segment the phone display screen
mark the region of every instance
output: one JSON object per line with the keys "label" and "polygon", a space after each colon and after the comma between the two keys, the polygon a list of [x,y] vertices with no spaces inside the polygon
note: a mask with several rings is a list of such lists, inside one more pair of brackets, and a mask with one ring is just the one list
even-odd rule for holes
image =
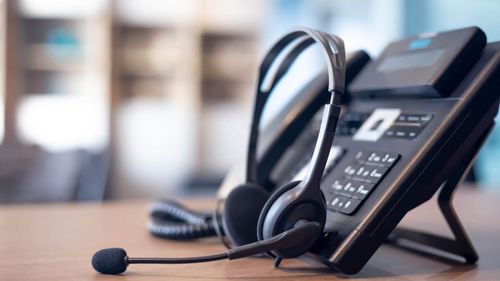
{"label": "phone display screen", "polygon": [[377,71],[382,72],[397,71],[405,69],[420,68],[424,68],[429,67],[437,63],[439,59],[445,51],[442,49],[437,49],[423,52],[402,54],[387,57],[378,64]]}

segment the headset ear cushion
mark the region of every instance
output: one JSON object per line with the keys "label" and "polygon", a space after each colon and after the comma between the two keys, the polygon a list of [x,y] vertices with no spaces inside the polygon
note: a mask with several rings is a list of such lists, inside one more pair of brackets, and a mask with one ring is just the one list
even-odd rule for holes
{"label": "headset ear cushion", "polygon": [[229,194],[224,203],[223,220],[223,227],[226,235],[236,246],[243,245],[257,241],[257,224],[261,210],[269,197],[269,193],[262,187],[255,184],[247,183],[237,187]]}
{"label": "headset ear cushion", "polygon": [[269,210],[276,200],[282,195],[286,192],[295,187],[302,181],[299,180],[297,181],[293,181],[286,184],[280,187],[275,191],[273,192],[269,198],[265,203],[261,210],[260,216],[259,216],[257,224],[257,236],[258,240],[263,240],[269,237],[263,237],[263,227],[265,219]]}

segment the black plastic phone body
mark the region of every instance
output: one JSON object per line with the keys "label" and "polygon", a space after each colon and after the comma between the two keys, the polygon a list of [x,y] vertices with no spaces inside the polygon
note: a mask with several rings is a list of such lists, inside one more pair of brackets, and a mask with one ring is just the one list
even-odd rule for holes
{"label": "black plastic phone body", "polygon": [[[363,90],[351,94],[343,114],[344,123],[349,122],[358,131],[352,132],[339,130],[333,145],[341,148],[342,152],[331,168],[326,171],[321,186],[328,204],[332,204],[338,194],[335,188],[337,180],[355,178],[366,174],[369,179],[372,173],[377,183],[367,192],[361,187],[363,200],[353,209],[352,204],[342,200],[342,207],[329,208],[325,231],[336,234],[321,242],[313,251],[341,272],[351,274],[358,273],[404,217],[407,212],[431,198],[456,167],[456,163],[462,161],[461,152],[465,155],[494,124],[494,118],[498,111],[500,91],[500,43],[491,43],[484,47],[485,37],[482,47],[479,42],[466,46],[471,58],[460,57],[468,67],[462,70],[462,74],[452,71],[447,73],[447,82],[439,82],[439,89],[420,95],[410,95],[415,89],[414,85],[401,91],[390,91],[385,95],[382,87],[376,87],[376,91],[370,92],[364,82],[354,81],[353,85],[363,84]],[[321,99],[318,94],[324,91],[325,82],[319,78],[303,90],[312,99],[305,108],[306,116],[300,116],[300,125],[286,128],[294,133],[284,134],[286,141],[273,145],[287,149],[276,153],[271,142],[261,154],[259,168],[262,176],[259,181],[270,188],[288,181],[309,156],[309,152],[316,128],[314,115],[321,107]],[[385,128],[383,136],[374,137],[357,135],[364,123],[371,118],[375,111],[384,113],[393,118],[390,128]],[[390,165],[380,164],[380,171],[375,171],[367,157],[375,151],[373,159],[392,159]],[[374,61],[364,69],[373,69],[379,61]],[[373,121],[374,132],[384,121],[378,122]],[[368,163],[368,169],[359,169],[364,163]],[[475,56],[469,46],[478,49]],[[347,120],[354,114],[357,120]],[[421,87],[417,90],[425,92],[426,87]],[[416,131],[410,127],[419,125]],[[361,72],[360,77],[369,75]],[[411,74],[411,68],[404,70]]]}
{"label": "black plastic phone body", "polygon": [[500,87],[500,43],[487,45],[479,60],[464,79],[448,98],[412,100],[380,99],[367,101],[363,100],[353,100],[348,111],[370,112],[378,108],[399,108],[402,112],[415,113],[429,113],[434,116],[417,138],[411,139],[381,139],[376,142],[353,141],[348,137],[338,137],[334,144],[349,148],[334,169],[324,178],[322,189],[328,194],[335,178],[339,178],[343,168],[349,163],[359,150],[397,153],[401,156],[354,214],[348,215],[336,212],[329,212],[327,229],[339,233],[331,247],[332,252],[325,251],[322,255],[329,256],[331,262],[344,273],[357,273],[399,223],[407,212],[431,198],[451,173],[456,163],[451,163],[450,158],[458,150],[468,151],[485,133],[492,125],[498,110]]}

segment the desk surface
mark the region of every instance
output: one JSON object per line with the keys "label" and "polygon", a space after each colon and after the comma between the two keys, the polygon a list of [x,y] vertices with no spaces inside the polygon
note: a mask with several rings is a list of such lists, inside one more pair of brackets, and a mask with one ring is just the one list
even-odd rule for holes
{"label": "desk surface", "polygon": [[[236,279],[255,279],[259,280],[276,279],[298,280],[303,278],[332,280],[348,278],[341,275],[333,275],[327,271],[312,268],[295,259],[283,262],[285,269],[274,270],[271,259],[255,258],[190,265],[131,265],[124,276],[107,276],[98,274],[91,268],[90,258],[95,251],[101,248],[117,246],[126,248],[130,256],[166,256],[174,257],[202,255],[222,251],[223,247],[214,239],[191,242],[177,242],[161,240],[150,236],[144,228],[147,217],[147,202],[117,202],[101,204],[69,204],[4,206],[0,207],[0,280],[147,280]],[[500,193],[461,188],[456,194],[455,205],[459,214],[475,245],[480,257],[477,265],[473,266],[441,260],[387,245],[382,246],[359,274],[348,277],[355,279],[380,280],[396,279],[415,280],[431,279],[436,280],[498,280],[500,276]],[[430,201],[406,216],[403,225],[419,227],[442,234],[448,233],[434,201]],[[199,206],[210,207],[209,201],[191,202]]]}

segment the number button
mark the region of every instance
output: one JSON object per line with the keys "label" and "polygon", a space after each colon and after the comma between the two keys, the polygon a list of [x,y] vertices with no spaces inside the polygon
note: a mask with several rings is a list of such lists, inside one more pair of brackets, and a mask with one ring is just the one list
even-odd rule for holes
{"label": "number button", "polygon": [[338,210],[343,213],[347,214],[351,214],[352,213],[357,209],[361,202],[361,200],[353,199],[349,199],[345,201],[344,201],[342,205],[338,207]]}
{"label": "number button", "polygon": [[362,200],[366,197],[375,186],[375,184],[370,183],[358,182],[355,186],[355,190],[352,194],[352,198]]}
{"label": "number button", "polygon": [[354,163],[349,165],[344,168],[344,172],[345,176],[349,177],[354,175],[357,171],[360,166],[361,165],[355,164]]}

